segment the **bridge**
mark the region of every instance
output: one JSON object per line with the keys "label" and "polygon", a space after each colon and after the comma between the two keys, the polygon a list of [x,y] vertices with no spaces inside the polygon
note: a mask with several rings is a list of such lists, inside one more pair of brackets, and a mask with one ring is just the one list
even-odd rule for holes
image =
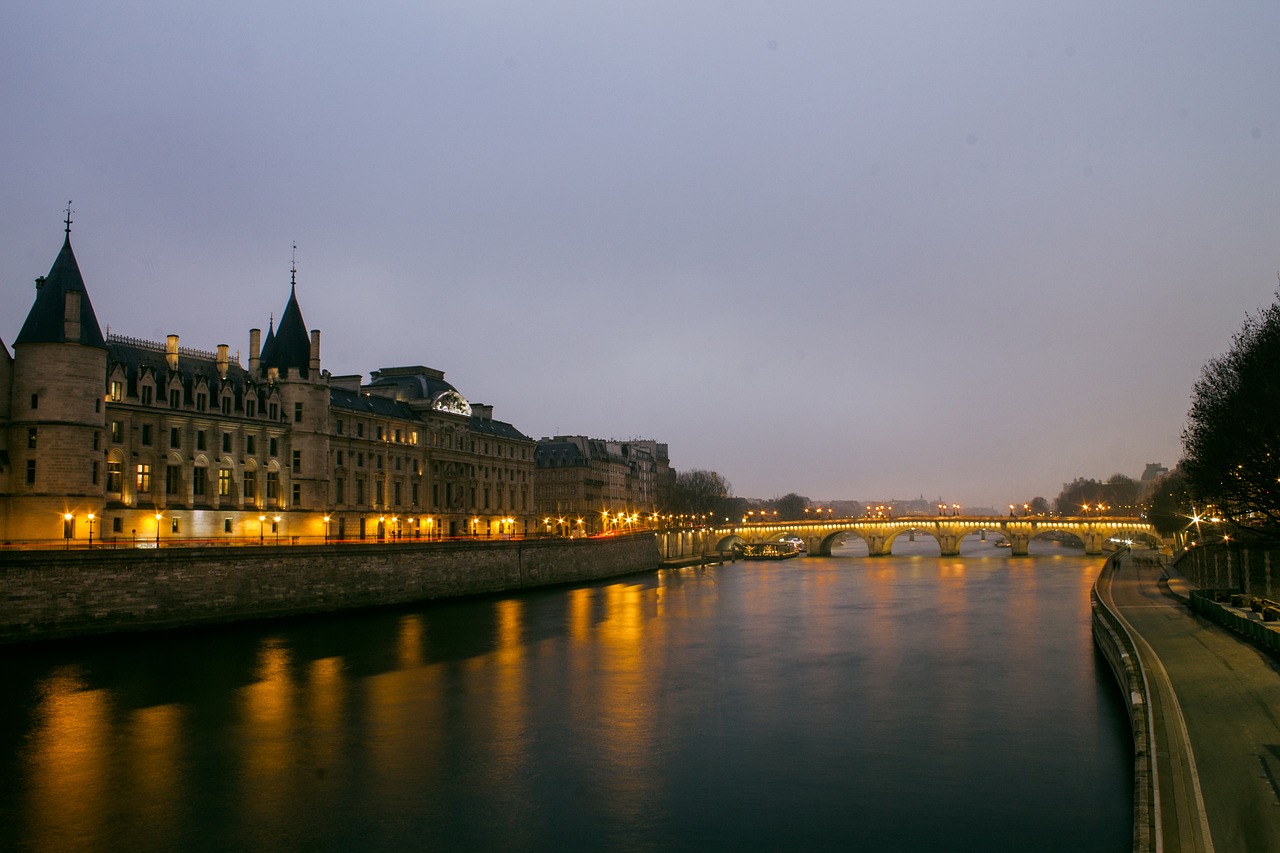
{"label": "bridge", "polygon": [[1106,543],[1113,539],[1146,542],[1157,546],[1162,542],[1154,527],[1142,519],[1127,517],[1064,516],[1056,517],[941,516],[937,517],[859,518],[744,523],[716,525],[701,531],[688,531],[689,541],[667,541],[662,545],[667,557],[696,552],[695,537],[710,551],[727,552],[736,545],[777,541],[794,535],[802,538],[809,555],[830,556],[833,545],[852,537],[865,540],[870,557],[890,555],[894,540],[903,535],[924,534],[933,537],[939,544],[943,556],[958,556],[962,540],[974,534],[983,533],[989,536],[1002,536],[1010,543],[1012,556],[1026,556],[1031,539],[1069,534],[1084,542],[1085,554],[1101,554]]}

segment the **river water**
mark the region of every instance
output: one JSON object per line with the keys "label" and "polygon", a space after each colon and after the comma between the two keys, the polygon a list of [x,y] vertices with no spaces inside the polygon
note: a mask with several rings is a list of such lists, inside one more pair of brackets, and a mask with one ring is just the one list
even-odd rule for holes
{"label": "river water", "polygon": [[1102,560],[1048,543],[1021,559],[974,539],[954,558],[941,558],[933,540],[896,543],[894,557],[869,559],[854,552],[775,563],[750,562],[659,572],[578,587],[288,621],[0,650],[0,846],[37,850],[478,850],[829,849],[897,850],[1129,850],[1131,837],[1132,748],[1117,685],[1090,641],[1088,591]]}

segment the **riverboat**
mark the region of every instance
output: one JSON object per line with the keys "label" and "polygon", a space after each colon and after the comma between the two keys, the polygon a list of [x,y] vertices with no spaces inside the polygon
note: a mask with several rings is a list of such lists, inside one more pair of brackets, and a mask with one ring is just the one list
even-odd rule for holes
{"label": "riverboat", "polygon": [[742,546],[742,557],[746,560],[779,560],[788,559],[799,556],[800,552],[796,545],[787,541],[779,542],[752,543]]}

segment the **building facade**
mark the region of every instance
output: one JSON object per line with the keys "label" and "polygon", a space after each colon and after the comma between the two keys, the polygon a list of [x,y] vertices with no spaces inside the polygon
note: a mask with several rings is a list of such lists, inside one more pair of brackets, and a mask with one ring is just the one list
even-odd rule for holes
{"label": "building facade", "polygon": [[565,535],[590,535],[650,524],[655,513],[660,513],[671,475],[667,445],[649,440],[616,441],[565,435],[539,439],[535,452],[536,471],[535,506],[543,531]]}
{"label": "building facade", "polygon": [[366,384],[359,375],[335,377],[321,367],[319,330],[307,331],[296,295],[296,272],[278,328],[250,329],[248,364],[243,366],[224,343],[209,351],[181,347],[177,334],[160,343],[102,333],[71,247],[68,222],[65,242],[48,275],[38,279],[35,300],[11,352],[0,345],[0,541],[161,545],[173,541],[276,542],[506,536],[537,530],[533,496],[535,443],[510,424],[493,419],[491,406],[471,404],[436,370],[420,366],[376,369]]}

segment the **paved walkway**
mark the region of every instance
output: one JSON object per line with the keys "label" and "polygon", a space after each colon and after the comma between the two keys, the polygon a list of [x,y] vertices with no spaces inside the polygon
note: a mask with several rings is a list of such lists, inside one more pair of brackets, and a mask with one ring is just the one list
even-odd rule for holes
{"label": "paved walkway", "polygon": [[1197,615],[1170,593],[1160,567],[1142,564],[1131,557],[1120,561],[1117,570],[1098,584],[1098,592],[1131,628],[1149,682],[1156,736],[1155,763],[1164,851],[1280,851],[1280,667],[1270,656],[1225,629]]}

